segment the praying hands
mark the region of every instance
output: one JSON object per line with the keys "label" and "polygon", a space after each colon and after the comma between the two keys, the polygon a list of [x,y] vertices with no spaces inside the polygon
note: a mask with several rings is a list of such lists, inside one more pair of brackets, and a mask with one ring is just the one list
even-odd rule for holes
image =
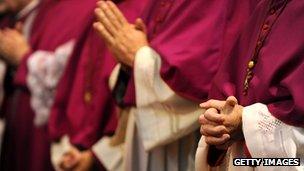
{"label": "praying hands", "polygon": [[127,66],[132,67],[134,62],[135,55],[140,48],[148,45],[148,42],[146,34],[146,26],[140,18],[136,20],[135,24],[130,24],[117,7],[113,2],[109,1],[99,1],[95,10],[98,22],[94,22],[94,27],[97,31],[99,35],[103,38],[109,48],[114,55],[117,61]]}
{"label": "praying hands", "polygon": [[243,107],[239,105],[237,100],[234,96],[229,96],[226,101],[210,100],[200,105],[202,108],[206,109],[205,113],[200,116],[199,121],[201,125],[201,133],[205,136],[205,140],[207,144],[211,145],[215,145],[218,149],[226,149],[230,146],[235,142],[243,139],[242,126],[242,113]]}

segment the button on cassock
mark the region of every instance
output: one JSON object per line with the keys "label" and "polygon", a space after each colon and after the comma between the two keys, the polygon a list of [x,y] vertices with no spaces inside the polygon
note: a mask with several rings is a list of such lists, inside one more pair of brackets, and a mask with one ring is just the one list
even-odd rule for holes
{"label": "button on cassock", "polygon": [[265,31],[267,31],[269,29],[269,25],[268,24],[264,24],[262,29]]}
{"label": "button on cassock", "polygon": [[87,91],[88,92],[85,92],[84,96],[84,100],[86,103],[90,103],[92,99],[92,93]]}
{"label": "button on cassock", "polygon": [[271,9],[270,12],[271,16],[272,15],[277,11],[275,9]]}
{"label": "button on cassock", "polygon": [[255,62],[251,60],[250,62],[249,60],[248,67],[250,69],[251,69],[255,66]]}

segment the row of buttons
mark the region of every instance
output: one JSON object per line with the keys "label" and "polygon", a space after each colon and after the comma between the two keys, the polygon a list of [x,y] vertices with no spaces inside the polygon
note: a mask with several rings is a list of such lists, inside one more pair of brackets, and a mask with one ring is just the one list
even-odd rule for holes
{"label": "row of buttons", "polygon": [[262,26],[256,46],[251,60],[248,62],[246,72],[245,81],[244,79],[243,95],[247,95],[249,87],[249,84],[252,79],[254,75],[253,70],[256,65],[257,61],[258,61],[259,53],[273,25],[276,21],[281,13],[284,9],[288,2],[288,0],[281,0],[277,1],[272,1],[270,5],[270,10],[269,10],[266,18]]}

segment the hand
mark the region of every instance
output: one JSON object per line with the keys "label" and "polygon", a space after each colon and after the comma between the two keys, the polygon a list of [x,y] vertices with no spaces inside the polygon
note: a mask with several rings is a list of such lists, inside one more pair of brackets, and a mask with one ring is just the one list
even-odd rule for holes
{"label": "hand", "polygon": [[8,10],[8,5],[4,2],[0,2],[0,15],[3,14],[5,14],[9,9]]}
{"label": "hand", "polygon": [[81,157],[81,153],[77,148],[73,147],[71,147],[69,151],[64,154],[61,158],[60,162],[58,164],[59,168],[65,171],[66,170],[72,170],[80,163]]}
{"label": "hand", "polygon": [[23,56],[30,51],[30,47],[24,36],[18,30],[14,29],[6,29],[4,30],[0,30],[0,55],[10,64],[14,65],[18,65],[22,59]]}
{"label": "hand", "polygon": [[87,171],[91,170],[91,169],[93,166],[94,162],[94,158],[92,152],[90,150],[86,150],[88,151],[81,152],[81,155],[80,160],[76,167],[72,170],[75,171]]}
{"label": "hand", "polygon": [[[221,145],[228,141],[230,138],[230,136],[227,128],[223,125],[224,119],[220,113],[214,108],[210,108],[206,110],[205,113],[200,116],[199,121],[201,125],[202,125],[200,130],[201,134],[205,136],[205,140],[207,144],[212,145]],[[217,118],[216,122],[210,119],[212,117]]]}
{"label": "hand", "polygon": [[92,152],[89,150],[82,152],[81,152],[75,148],[72,148],[62,159],[60,164],[60,168],[65,171],[71,171],[69,170],[76,171],[87,171],[91,170],[92,167],[94,162],[94,158]]}
{"label": "hand", "polygon": [[[203,125],[201,131],[204,136],[208,135],[213,137],[213,141],[207,141],[207,138],[205,142],[211,145],[216,145],[219,149],[227,148],[236,141],[243,139],[242,126],[242,111],[243,107],[237,104],[238,103],[236,98],[231,96],[232,97],[228,97],[226,101],[210,100],[200,105],[203,108],[207,109],[205,113],[201,115],[199,121]],[[225,139],[221,137],[228,133],[230,137]],[[209,125],[205,123],[212,123],[213,127],[205,125]],[[220,112],[221,113],[215,112],[215,109]]]}
{"label": "hand", "polygon": [[137,52],[140,48],[148,45],[148,42],[146,34],[146,27],[141,19],[137,19],[134,25],[129,23],[128,22],[121,12],[112,1],[100,1],[97,3],[98,7],[95,10],[98,22],[95,22],[93,26],[97,30],[98,34],[102,37],[114,55],[117,61],[121,63],[130,67],[133,67],[134,59]]}

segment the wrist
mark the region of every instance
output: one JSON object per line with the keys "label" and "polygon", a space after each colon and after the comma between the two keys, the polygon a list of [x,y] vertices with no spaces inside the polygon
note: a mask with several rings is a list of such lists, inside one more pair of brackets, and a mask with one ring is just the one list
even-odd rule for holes
{"label": "wrist", "polygon": [[12,65],[17,66],[20,64],[24,56],[30,52],[31,50],[31,48],[27,46],[28,47],[24,47],[24,48],[19,50],[14,56],[12,61]]}
{"label": "wrist", "polygon": [[236,105],[233,110],[233,113],[231,113],[231,116],[224,122],[224,126],[226,126],[233,142],[238,141],[244,139],[243,133],[242,130],[242,115],[243,107],[240,105]]}
{"label": "wrist", "polygon": [[243,125],[241,124],[243,123],[242,120],[243,106],[239,105],[237,105],[237,121],[238,119],[237,132],[236,130],[237,134],[235,138],[237,140],[243,140],[244,138],[244,137],[242,129]]}
{"label": "wrist", "polygon": [[135,58],[135,57],[140,50],[144,47],[147,47],[148,45],[148,43],[144,43],[140,46],[139,46],[136,48],[135,49],[130,55],[129,60],[130,58],[128,66],[132,67],[133,69]]}

